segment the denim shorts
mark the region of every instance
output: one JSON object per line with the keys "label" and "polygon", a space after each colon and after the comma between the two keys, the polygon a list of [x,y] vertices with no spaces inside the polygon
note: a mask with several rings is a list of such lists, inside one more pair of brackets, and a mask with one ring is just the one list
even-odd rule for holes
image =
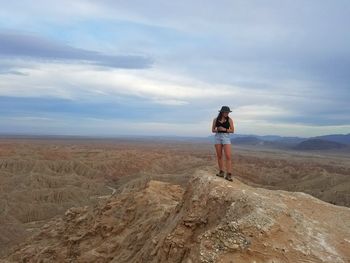
{"label": "denim shorts", "polygon": [[216,133],[214,137],[214,143],[217,144],[231,144],[230,135],[230,133]]}

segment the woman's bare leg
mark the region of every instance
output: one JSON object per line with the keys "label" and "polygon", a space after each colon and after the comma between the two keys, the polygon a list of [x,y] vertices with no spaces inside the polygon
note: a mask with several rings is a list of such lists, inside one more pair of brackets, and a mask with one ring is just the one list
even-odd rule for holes
{"label": "woman's bare leg", "polygon": [[224,144],[223,148],[225,153],[226,165],[226,169],[227,173],[232,173],[231,155],[231,144]]}
{"label": "woman's bare leg", "polygon": [[219,169],[223,171],[224,167],[223,160],[222,152],[223,146],[222,144],[215,144],[215,146],[217,158]]}

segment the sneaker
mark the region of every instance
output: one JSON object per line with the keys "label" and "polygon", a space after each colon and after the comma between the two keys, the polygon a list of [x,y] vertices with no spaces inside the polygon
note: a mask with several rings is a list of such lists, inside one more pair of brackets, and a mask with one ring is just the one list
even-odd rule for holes
{"label": "sneaker", "polygon": [[225,179],[229,181],[233,181],[232,176],[232,174],[231,173],[227,173]]}
{"label": "sneaker", "polygon": [[224,171],[220,170],[220,172],[216,174],[216,176],[223,177],[223,179],[225,174]]}

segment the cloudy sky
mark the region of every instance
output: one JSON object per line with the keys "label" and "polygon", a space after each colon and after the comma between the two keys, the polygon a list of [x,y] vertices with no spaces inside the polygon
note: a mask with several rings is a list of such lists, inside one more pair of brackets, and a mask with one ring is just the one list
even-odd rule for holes
{"label": "cloudy sky", "polygon": [[350,21],[350,1],[346,0],[280,0],[158,1],[66,0],[0,1],[0,133],[99,135],[156,135],[207,136],[211,134],[211,123],[223,105],[229,105],[237,134],[300,136],[306,137],[334,133],[350,133]]}

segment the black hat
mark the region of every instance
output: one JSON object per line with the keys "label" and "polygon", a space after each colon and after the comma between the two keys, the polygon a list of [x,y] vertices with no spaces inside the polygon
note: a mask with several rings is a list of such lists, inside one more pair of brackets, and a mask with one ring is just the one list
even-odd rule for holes
{"label": "black hat", "polygon": [[221,110],[218,111],[220,112],[232,112],[228,106],[222,106]]}

